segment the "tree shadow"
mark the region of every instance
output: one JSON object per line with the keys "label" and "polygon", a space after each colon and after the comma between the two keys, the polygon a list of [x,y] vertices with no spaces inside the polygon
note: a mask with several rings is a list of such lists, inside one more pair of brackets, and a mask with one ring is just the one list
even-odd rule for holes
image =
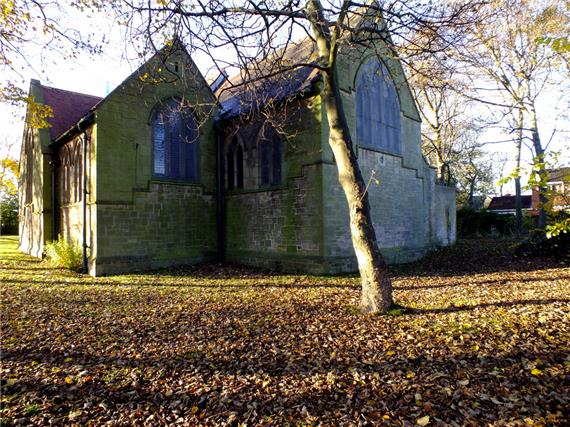
{"label": "tree shadow", "polygon": [[0,262],[5,261],[11,261],[9,262],[16,261],[18,265],[19,264],[37,264],[35,265],[42,263],[42,260],[38,259],[30,259],[27,257],[17,256],[13,256],[7,255],[9,256],[2,255],[1,259],[0,257]]}
{"label": "tree shadow", "polygon": [[36,267],[24,267],[19,265],[15,266],[6,266],[4,265],[1,267],[3,271],[4,270],[14,272],[22,272],[24,273],[29,271],[32,272],[36,271],[57,270],[61,270],[60,268],[47,266],[44,265]]}
{"label": "tree shadow", "polygon": [[[24,284],[39,285],[62,286],[99,286],[103,287],[120,286],[126,286],[135,288],[139,287],[143,288],[148,287],[168,287],[184,289],[201,289],[240,290],[249,288],[254,289],[269,289],[273,288],[286,289],[358,289],[358,285],[354,284],[337,284],[325,282],[317,283],[312,282],[308,283],[304,282],[282,283],[277,282],[261,283],[251,283],[248,281],[244,283],[229,284],[217,283],[216,282],[199,284],[195,283],[142,282],[127,283],[119,281],[108,281],[96,279],[86,280],[67,280],[46,278],[45,280],[40,280],[29,278],[9,278],[5,280],[5,284]],[[209,280],[218,280],[211,278]]]}
{"label": "tree shadow", "polygon": [[[450,284],[438,284],[422,285],[402,286],[396,285],[395,290],[417,290],[428,289],[451,288],[462,286],[473,287],[500,286],[509,285],[513,283],[525,283],[540,282],[546,280],[542,277],[524,277],[513,279],[501,279],[474,281],[472,279],[467,283],[464,281],[459,281],[462,276],[458,276],[458,282]],[[570,275],[561,275],[550,278],[550,280],[568,280],[570,284]]]}
{"label": "tree shadow", "polygon": [[453,305],[448,307],[436,308],[405,308],[406,312],[410,314],[444,313],[460,312],[465,311],[470,311],[492,307],[510,307],[524,305],[538,305],[561,304],[565,304],[570,303],[570,299],[558,298],[552,298],[548,299],[534,299],[522,300],[502,301],[487,303],[483,303],[472,305],[465,305],[457,306]]}

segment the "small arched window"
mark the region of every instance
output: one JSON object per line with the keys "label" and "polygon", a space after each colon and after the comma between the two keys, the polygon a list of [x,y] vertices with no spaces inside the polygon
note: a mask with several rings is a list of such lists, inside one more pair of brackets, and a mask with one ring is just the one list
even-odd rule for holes
{"label": "small arched window", "polygon": [[170,99],[161,104],[155,111],[151,119],[152,131],[153,155],[153,173],[155,177],[181,180],[194,181],[198,179],[198,160],[199,138],[198,128],[194,119],[191,109],[177,99]]}
{"label": "small arched window", "polygon": [[236,188],[243,188],[244,184],[244,170],[243,166],[244,160],[243,149],[241,145],[238,145],[236,151]]}
{"label": "small arched window", "polygon": [[75,203],[82,200],[82,143],[77,138],[61,147],[59,153],[60,162],[59,171],[59,175],[61,194],[60,202],[63,204]]}
{"label": "small arched window", "polygon": [[376,58],[372,58],[362,65],[357,76],[356,89],[357,103],[356,107],[357,119],[357,132],[358,144],[364,147],[399,154],[401,153],[400,124],[400,105],[395,85],[386,67]]}
{"label": "small arched window", "polygon": [[277,132],[270,126],[268,126],[264,129],[262,129],[258,145],[259,155],[259,186],[262,187],[275,186],[281,184],[282,180],[283,147],[283,143],[281,138]]}
{"label": "small arched window", "polygon": [[239,143],[236,136],[234,136],[228,148],[226,156],[226,176],[227,188],[230,190],[236,188],[241,189],[244,185],[244,154],[242,146]]}
{"label": "small arched window", "polygon": [[74,150],[73,168],[74,170],[74,201],[78,202],[82,200],[83,180],[83,155],[82,151],[83,151],[82,143],[76,143]]}

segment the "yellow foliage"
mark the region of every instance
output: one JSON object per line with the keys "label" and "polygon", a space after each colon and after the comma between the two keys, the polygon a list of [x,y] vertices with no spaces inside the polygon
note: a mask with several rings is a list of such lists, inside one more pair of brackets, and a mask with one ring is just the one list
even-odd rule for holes
{"label": "yellow foliage", "polygon": [[0,192],[9,194],[14,196],[17,192],[17,181],[19,174],[19,167],[18,161],[12,158],[4,158],[0,160]]}

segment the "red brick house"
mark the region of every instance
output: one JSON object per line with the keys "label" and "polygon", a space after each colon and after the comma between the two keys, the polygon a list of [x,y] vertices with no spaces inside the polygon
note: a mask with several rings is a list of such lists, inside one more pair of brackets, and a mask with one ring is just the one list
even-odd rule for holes
{"label": "red brick house", "polygon": [[[556,169],[552,169],[548,171],[548,179],[546,184],[547,190],[547,196],[548,200],[547,205],[547,210],[558,211],[570,211],[570,167],[563,167]],[[540,202],[539,197],[539,193],[537,188],[533,188],[532,193],[532,209],[536,211],[539,209]]]}
{"label": "red brick house", "polygon": [[[492,198],[487,208],[490,211],[499,214],[510,214],[514,215],[516,213],[515,202],[515,195],[506,195],[504,196],[497,196]],[[521,195],[521,203],[523,212],[527,215],[531,215],[533,213],[532,196],[528,195]]]}

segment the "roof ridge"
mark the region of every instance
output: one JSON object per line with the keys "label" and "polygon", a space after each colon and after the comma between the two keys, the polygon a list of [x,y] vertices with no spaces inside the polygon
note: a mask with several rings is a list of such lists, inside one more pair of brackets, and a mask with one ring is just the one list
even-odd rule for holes
{"label": "roof ridge", "polygon": [[89,97],[100,99],[104,99],[104,97],[88,94],[81,92],[74,91],[66,89],[59,88],[51,86],[47,86],[43,84],[41,84],[41,88],[55,90],[66,92],[72,94]]}

